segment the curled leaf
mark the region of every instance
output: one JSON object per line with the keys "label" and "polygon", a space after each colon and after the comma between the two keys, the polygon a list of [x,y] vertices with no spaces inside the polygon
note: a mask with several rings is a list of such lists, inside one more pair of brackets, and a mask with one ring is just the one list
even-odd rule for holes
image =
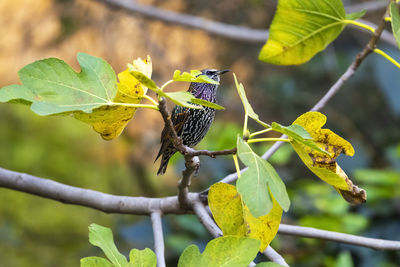
{"label": "curled leaf", "polygon": [[334,187],[339,191],[346,200],[353,204],[361,203],[366,201],[366,196],[365,191],[355,186],[336,162],[337,157],[341,154],[352,156],[354,155],[354,149],[350,143],[333,132],[328,129],[322,129],[322,127],[326,122],[326,116],[318,112],[307,112],[296,119],[293,123],[293,125],[302,125],[312,137],[315,143],[331,154],[322,153],[296,140],[292,140],[291,144],[301,159],[310,170],[321,179]]}
{"label": "curled leaf", "polygon": [[260,124],[266,128],[269,128],[269,125],[266,123],[260,120],[258,114],[255,113],[247,98],[244,88],[243,84],[238,82],[238,81],[236,76],[234,72],[233,74],[237,91],[241,100],[242,104],[243,104],[246,116],[248,116],[253,119]]}

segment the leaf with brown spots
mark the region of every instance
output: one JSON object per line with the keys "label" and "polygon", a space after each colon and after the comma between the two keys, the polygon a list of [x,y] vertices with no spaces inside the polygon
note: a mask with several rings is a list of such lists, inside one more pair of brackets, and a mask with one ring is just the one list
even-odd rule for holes
{"label": "leaf with brown spots", "polygon": [[282,209],[274,198],[272,197],[273,206],[270,212],[266,215],[258,217],[254,217],[248,208],[243,202],[235,186],[223,183],[217,183],[210,188],[209,195],[209,206],[217,224],[221,229],[224,235],[232,235],[245,236],[261,240],[260,251],[264,251],[276,235],[281,219],[282,213]]}
{"label": "leaf with brown spots", "polygon": [[316,175],[339,191],[345,200],[353,204],[358,204],[366,201],[366,194],[364,190],[360,189],[352,183],[346,174],[336,162],[337,157],[341,154],[352,156],[354,155],[354,149],[350,143],[333,132],[328,129],[322,129],[322,127],[326,122],[326,116],[318,112],[307,112],[296,119],[293,123],[293,125],[300,125],[310,134],[316,144],[321,148],[328,152],[330,154],[322,153],[295,140],[291,140],[291,144],[301,159],[310,170]]}

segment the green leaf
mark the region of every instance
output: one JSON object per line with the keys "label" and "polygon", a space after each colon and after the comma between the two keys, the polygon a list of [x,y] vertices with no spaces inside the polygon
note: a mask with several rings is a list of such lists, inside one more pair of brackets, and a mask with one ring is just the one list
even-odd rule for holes
{"label": "green leaf", "polygon": [[158,93],[160,91],[155,82],[144,74],[144,73],[138,71],[134,71],[130,70],[129,73],[133,76],[143,85],[153,91],[157,92]]}
{"label": "green leaf", "polygon": [[114,265],[112,264],[107,260],[103,258],[97,257],[85,257],[80,260],[80,266],[83,267],[113,267]]}
{"label": "green leaf", "polygon": [[119,252],[114,243],[112,232],[110,228],[104,227],[93,223],[89,227],[89,241],[92,245],[100,247],[109,260],[117,267],[127,266],[128,264],[127,260],[124,255]]}
{"label": "green leaf", "polygon": [[130,259],[129,266],[136,267],[156,267],[157,263],[157,259],[155,254],[151,249],[147,248],[143,250],[133,249],[131,250],[129,255]]}
{"label": "green leaf", "polygon": [[345,26],[344,22],[346,14],[341,0],[328,0],[314,1],[292,0],[279,0],[276,13],[270,27],[269,38],[259,54],[259,60],[269,63],[280,65],[295,65],[304,63],[311,59],[315,54],[325,49],[327,45],[337,38]]}
{"label": "green leaf", "polygon": [[390,10],[391,22],[393,34],[400,49],[400,19],[399,6],[395,3],[392,2],[390,5]]}
{"label": "green leaf", "polygon": [[224,236],[212,240],[208,243],[202,255],[194,244],[185,249],[178,262],[178,267],[186,267],[217,266],[242,267],[248,265],[256,256],[260,245],[260,241],[252,238],[233,236]]}
{"label": "green leaf", "polygon": [[190,245],[184,250],[179,259],[178,263],[178,267],[201,267],[201,261],[202,257],[198,247],[195,245]]}
{"label": "green leaf", "polygon": [[362,17],[366,14],[367,10],[361,10],[363,11],[353,12],[355,13],[346,14],[346,19],[349,20],[356,20]]}
{"label": "green leaf", "polygon": [[182,75],[180,70],[175,70],[174,74],[173,75],[173,80],[175,81],[194,82],[199,83],[203,83],[218,84],[220,83],[212,79],[205,75],[201,75],[202,73],[201,71],[197,70],[191,70],[191,73],[185,72],[182,73]]}
{"label": "green leaf", "polygon": [[268,214],[272,208],[272,200],[270,194],[275,198],[284,211],[288,210],[290,205],[290,201],[286,191],[285,185],[271,164],[264,160],[251,150],[250,146],[246,143],[238,136],[237,147],[239,159],[248,167],[248,170],[243,173],[237,183],[237,189],[242,197],[244,202],[248,207],[253,216],[258,217]]}
{"label": "green leaf", "polygon": [[195,97],[190,100],[192,103],[201,105],[213,108],[217,110],[222,110],[226,109],[224,107],[212,102],[197,98],[196,99]]}
{"label": "green leaf", "polygon": [[241,83],[239,84],[236,76],[234,72],[233,74],[237,90],[240,98],[244,107],[245,112],[246,116],[248,116],[253,119],[260,124],[266,128],[269,128],[270,126],[260,120],[258,114],[255,113],[246,96],[246,95],[243,84]]}
{"label": "green leaf", "polygon": [[300,125],[296,124],[293,124],[289,126],[283,126],[278,123],[274,122],[271,125],[273,130],[281,133],[286,135],[292,139],[305,145],[316,151],[329,155],[331,154],[320,147],[312,140],[312,136]]}
{"label": "green leaf", "polygon": [[354,267],[351,255],[349,251],[345,251],[340,253],[338,258],[334,267]]}
{"label": "green leaf", "polygon": [[202,106],[191,103],[191,101],[194,97],[195,98],[190,92],[184,91],[179,91],[177,92],[171,92],[167,93],[163,92],[163,96],[167,97],[169,99],[177,105],[195,109],[202,109]]}
{"label": "green leaf", "polygon": [[6,102],[12,100],[19,99],[27,101],[32,103],[31,110],[40,115],[48,115],[71,111],[81,111],[89,113],[94,109],[112,102],[117,92],[117,84],[115,72],[107,62],[99,58],[82,53],[78,53],[77,58],[81,68],[81,72],[77,73],[63,61],[55,58],[51,58],[40,60],[26,66],[19,71],[19,77],[24,85],[13,85],[0,89],[0,102]]}
{"label": "green leaf", "polygon": [[170,92],[167,93],[160,91],[159,94],[169,99],[175,103],[175,104],[186,107],[196,109],[202,109],[204,105],[205,106],[220,110],[225,108],[215,103],[214,103],[194,97],[191,93],[186,91]]}

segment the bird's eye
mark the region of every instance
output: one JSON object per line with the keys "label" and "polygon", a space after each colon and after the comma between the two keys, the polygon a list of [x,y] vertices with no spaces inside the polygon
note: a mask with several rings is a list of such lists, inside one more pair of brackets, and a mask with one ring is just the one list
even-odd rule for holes
{"label": "bird's eye", "polygon": [[213,75],[215,73],[212,71],[206,71],[206,75]]}

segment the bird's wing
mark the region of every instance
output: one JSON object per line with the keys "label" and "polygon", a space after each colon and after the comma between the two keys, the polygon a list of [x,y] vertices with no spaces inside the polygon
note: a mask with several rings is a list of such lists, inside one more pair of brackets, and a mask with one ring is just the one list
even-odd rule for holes
{"label": "bird's wing", "polygon": [[[174,126],[176,132],[178,136],[180,136],[182,132],[184,123],[185,123],[189,115],[189,109],[181,106],[176,106],[173,110],[171,117],[171,120]],[[161,142],[162,144],[158,154],[156,158],[156,160],[159,158],[172,143],[171,139],[170,139],[168,131],[166,127],[164,127],[164,128],[161,135]]]}
{"label": "bird's wing", "polygon": [[173,110],[171,118],[173,124],[176,132],[178,136],[180,136],[182,132],[183,128],[183,126],[187,120],[189,115],[189,109],[185,107],[180,106],[176,106]]}

